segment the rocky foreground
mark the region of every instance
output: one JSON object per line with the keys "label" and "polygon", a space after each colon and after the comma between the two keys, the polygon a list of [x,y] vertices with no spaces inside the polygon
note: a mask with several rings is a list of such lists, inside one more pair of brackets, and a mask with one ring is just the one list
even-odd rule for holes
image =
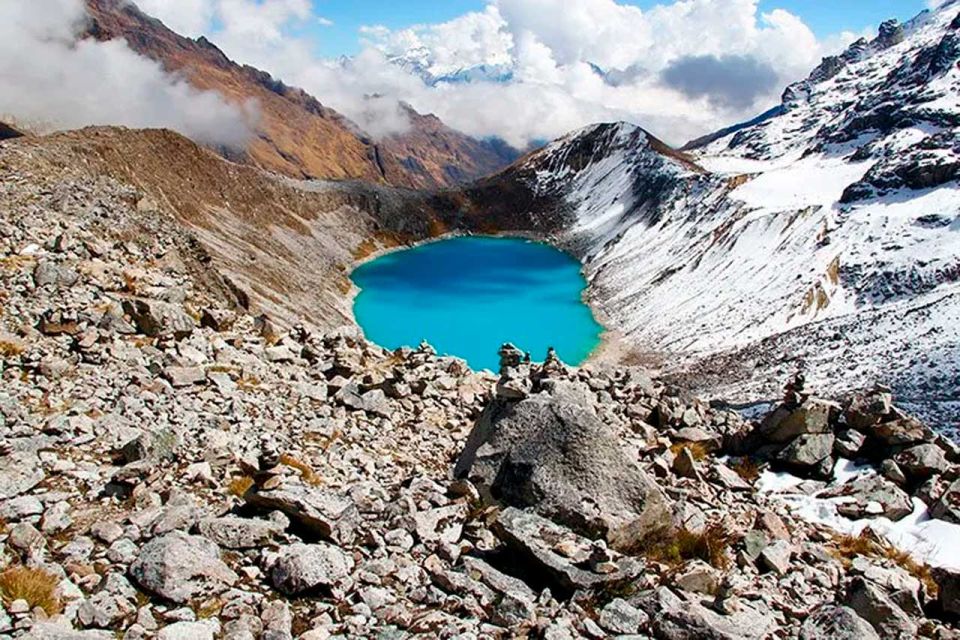
{"label": "rocky foreground", "polygon": [[[799,520],[755,486],[768,464],[809,478],[805,490],[843,493],[842,513],[852,518],[904,518],[919,497],[937,518],[960,524],[960,450],[899,410],[882,388],[837,404],[810,396],[797,379],[781,405],[757,424],[719,406],[708,406],[638,369],[591,366],[573,370],[551,357],[542,365],[526,364],[520,352],[504,347],[501,377],[472,372],[460,360],[438,357],[428,346],[390,353],[367,343],[352,329],[320,334],[304,326],[281,332],[266,318],[239,313],[181,230],[130,189],[104,190],[100,196],[64,188],[23,194],[7,184],[0,228],[0,447],[0,635],[44,639],[321,639],[329,637],[564,638],[625,636],[668,639],[857,638],[957,638],[960,574],[929,568],[869,532],[854,538]],[[838,458],[869,458],[879,473],[847,485],[827,485]]]}

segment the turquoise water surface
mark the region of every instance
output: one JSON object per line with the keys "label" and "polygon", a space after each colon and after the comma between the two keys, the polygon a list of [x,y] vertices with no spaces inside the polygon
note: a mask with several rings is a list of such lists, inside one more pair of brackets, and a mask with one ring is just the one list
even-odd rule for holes
{"label": "turquoise water surface", "polygon": [[545,244],[512,238],[468,237],[440,241],[389,254],[357,267],[351,278],[362,291],[355,300],[355,317],[369,340],[389,349],[416,346],[425,339],[441,354],[463,358],[475,369],[498,370],[498,348],[507,341],[532,354],[534,360],[542,360],[549,346],[555,347],[561,359],[570,364],[581,364],[598,345],[603,330],[581,298],[586,285],[577,260]]}

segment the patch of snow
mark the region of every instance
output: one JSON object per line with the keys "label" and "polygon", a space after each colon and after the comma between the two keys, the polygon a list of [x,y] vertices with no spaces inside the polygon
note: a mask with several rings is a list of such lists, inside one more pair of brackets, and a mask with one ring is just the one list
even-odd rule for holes
{"label": "patch of snow", "polygon": [[[789,474],[766,471],[757,482],[759,491],[781,502],[797,516],[809,522],[826,526],[841,534],[858,535],[868,527],[885,538],[896,547],[911,554],[915,560],[932,566],[960,570],[960,547],[955,543],[960,537],[960,525],[930,518],[928,507],[920,500],[914,497],[914,512],[897,522],[884,518],[851,520],[838,513],[837,506],[850,500],[849,498],[822,498],[820,492],[808,495],[796,490],[803,483],[802,479]],[[830,486],[841,486],[862,477],[876,474],[876,470],[868,466],[861,466],[849,460],[841,459],[837,464]]]}
{"label": "patch of snow", "polygon": [[870,162],[847,163],[844,159],[811,157],[789,165],[767,171],[734,190],[730,197],[762,210],[770,211],[800,209],[812,206],[829,206],[839,201],[845,189],[862,178],[874,163]]}

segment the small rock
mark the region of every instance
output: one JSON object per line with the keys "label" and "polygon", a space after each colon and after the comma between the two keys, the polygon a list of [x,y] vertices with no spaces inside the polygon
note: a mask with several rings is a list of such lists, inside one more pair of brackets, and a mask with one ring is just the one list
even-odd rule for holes
{"label": "small rock", "polygon": [[787,541],[780,540],[764,548],[759,557],[761,564],[765,567],[781,576],[785,575],[790,571],[794,550],[793,546]]}
{"label": "small rock", "polygon": [[163,628],[157,634],[157,640],[214,640],[215,636],[220,633],[220,626],[216,620],[204,620],[195,622],[178,622]]}
{"label": "small rock", "polygon": [[223,548],[236,550],[253,549],[270,545],[277,534],[281,532],[283,528],[270,520],[249,519],[229,516],[229,517],[203,519],[199,521],[199,530],[202,535],[211,540]]}
{"label": "small rock", "polygon": [[622,599],[616,597],[602,609],[598,623],[606,630],[615,634],[635,634],[650,621],[646,613],[632,606]]}
{"label": "small rock", "polygon": [[690,593],[698,593],[708,595],[713,595],[717,593],[719,586],[719,577],[716,571],[709,565],[702,561],[692,561],[675,577],[674,582],[678,588]]}
{"label": "small rock", "polygon": [[193,332],[196,326],[194,319],[180,306],[154,300],[136,298],[123,301],[123,310],[133,321],[139,332],[150,337],[172,336],[177,338],[181,338],[189,335]]}

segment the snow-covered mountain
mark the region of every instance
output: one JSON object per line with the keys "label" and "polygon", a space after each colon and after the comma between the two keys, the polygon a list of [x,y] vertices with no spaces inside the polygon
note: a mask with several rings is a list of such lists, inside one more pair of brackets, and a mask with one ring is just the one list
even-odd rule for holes
{"label": "snow-covered mountain", "polygon": [[960,396],[960,127],[960,3],[951,2],[906,24],[884,23],[876,40],[855,42],[843,55],[825,59],[809,78],[786,89],[782,106],[754,122],[702,140],[688,155],[673,151],[639,128],[625,124],[598,125],[572,134],[528,158],[511,172],[544,202],[557,202],[566,222],[560,239],[585,259],[596,301],[611,326],[644,351],[659,354],[668,370],[692,369],[701,388],[745,400],[774,396],[788,373],[805,364],[819,387],[831,391],[842,363],[857,362],[856,371],[843,370],[843,382],[886,380],[906,399],[922,397],[943,401],[925,409],[958,409]]}
{"label": "snow-covered mountain", "polygon": [[480,82],[507,83],[514,79],[514,61],[507,56],[496,56],[488,60],[468,65],[443,63],[438,61],[432,51],[426,47],[414,47],[398,55],[393,55],[388,59],[391,63],[420,78],[428,85],[435,86],[442,84],[460,84]]}

